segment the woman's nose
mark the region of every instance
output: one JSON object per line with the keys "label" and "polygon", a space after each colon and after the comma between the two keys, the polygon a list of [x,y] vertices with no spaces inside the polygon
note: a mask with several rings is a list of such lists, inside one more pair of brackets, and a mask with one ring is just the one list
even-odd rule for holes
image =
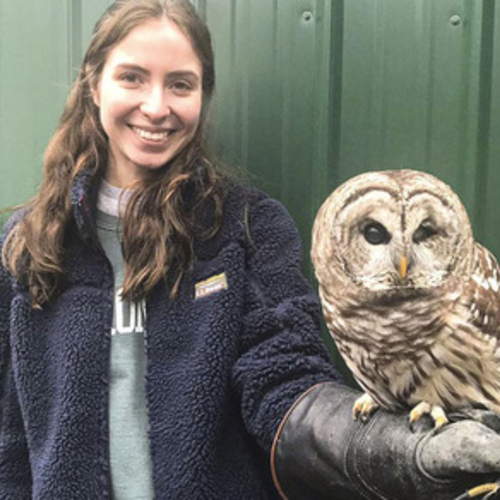
{"label": "woman's nose", "polygon": [[166,118],[171,112],[167,93],[163,87],[155,86],[146,94],[141,105],[141,110],[150,120],[157,122]]}

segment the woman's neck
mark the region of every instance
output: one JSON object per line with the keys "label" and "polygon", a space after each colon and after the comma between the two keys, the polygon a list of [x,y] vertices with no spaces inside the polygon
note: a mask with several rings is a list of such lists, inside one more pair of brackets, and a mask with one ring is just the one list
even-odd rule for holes
{"label": "woman's neck", "polygon": [[111,185],[110,183],[103,179],[100,185],[97,202],[97,209],[110,215],[117,216],[122,215],[124,211],[131,194],[131,191]]}

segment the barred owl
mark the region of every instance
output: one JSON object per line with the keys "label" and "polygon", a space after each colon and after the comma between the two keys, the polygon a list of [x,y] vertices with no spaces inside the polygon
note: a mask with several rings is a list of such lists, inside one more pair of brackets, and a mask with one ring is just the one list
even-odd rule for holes
{"label": "barred owl", "polygon": [[430,175],[410,170],[367,173],[353,178],[333,192],[320,209],[314,223],[311,256],[318,282],[324,317],[340,353],[366,393],[355,403],[354,414],[365,418],[378,406],[388,409],[410,408],[410,421],[418,420],[423,414],[430,414],[437,427],[447,422],[446,412],[473,405],[483,406],[500,413],[500,315],[499,266],[493,255],[474,240],[468,216],[462,203],[449,186]]}

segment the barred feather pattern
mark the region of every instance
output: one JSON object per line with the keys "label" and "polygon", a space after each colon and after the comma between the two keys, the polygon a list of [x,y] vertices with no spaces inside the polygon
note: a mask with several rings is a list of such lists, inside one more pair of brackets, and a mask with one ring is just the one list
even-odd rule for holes
{"label": "barred feather pattern", "polygon": [[[410,170],[363,174],[340,186],[321,207],[314,224],[311,255],[319,285],[319,291],[326,323],[339,351],[364,390],[381,406],[389,410],[412,407],[424,401],[448,411],[478,405],[500,413],[500,269],[497,261],[489,251],[474,241],[470,224],[465,208],[450,187],[430,175]],[[373,238],[373,229],[367,230],[367,226],[379,228],[386,239]]]}

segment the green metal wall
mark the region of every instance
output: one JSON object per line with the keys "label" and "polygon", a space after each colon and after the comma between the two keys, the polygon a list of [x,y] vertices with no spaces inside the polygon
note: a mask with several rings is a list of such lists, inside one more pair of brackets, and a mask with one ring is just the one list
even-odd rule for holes
{"label": "green metal wall", "polygon": [[230,159],[247,167],[265,189],[285,202],[297,220],[307,245],[312,220],[319,204],[338,183],[360,172],[379,168],[409,166],[432,172],[454,186],[468,207],[478,239],[500,255],[499,211],[496,207],[497,185],[500,190],[500,153],[497,143],[500,121],[499,85],[500,13],[494,1],[420,0],[254,0],[250,1],[207,0],[198,2],[204,9],[215,36],[220,80],[216,128],[222,152]]}
{"label": "green metal wall", "polygon": [[[338,183],[362,171],[386,167],[411,166],[435,173],[456,189],[468,207],[478,239],[500,256],[499,209],[496,203],[500,193],[500,6],[492,0],[192,0],[212,28],[217,60],[218,85],[214,121],[214,134],[221,157],[248,170],[254,182],[285,203],[299,225],[308,252],[310,227],[318,206]],[[55,127],[66,95],[95,21],[111,0],[0,0],[0,208],[24,201],[32,194],[39,179],[44,148]]]}
{"label": "green metal wall", "polygon": [[317,200],[323,197],[332,138],[330,101],[332,65],[331,56],[331,28],[332,6],[330,2],[310,0],[253,0],[249,1],[209,0],[204,2],[200,1],[213,32],[219,82],[214,120],[219,153],[225,158],[248,169],[253,174],[253,181],[285,203],[292,212],[307,242],[312,218],[317,207]]}
{"label": "green metal wall", "polygon": [[459,193],[469,209],[476,231],[476,236],[500,255],[500,235],[494,233],[499,219],[494,191],[500,187],[497,181],[500,156],[493,151],[492,121],[497,120],[500,109],[497,93],[491,93],[500,82],[493,74],[494,53],[500,31],[494,29],[500,20],[500,14],[495,7],[495,1],[435,1],[366,0],[345,3],[344,18],[343,64],[341,94],[341,120],[338,155],[334,162],[336,179],[342,180],[356,172],[385,165],[413,165],[434,173],[452,185]]}

